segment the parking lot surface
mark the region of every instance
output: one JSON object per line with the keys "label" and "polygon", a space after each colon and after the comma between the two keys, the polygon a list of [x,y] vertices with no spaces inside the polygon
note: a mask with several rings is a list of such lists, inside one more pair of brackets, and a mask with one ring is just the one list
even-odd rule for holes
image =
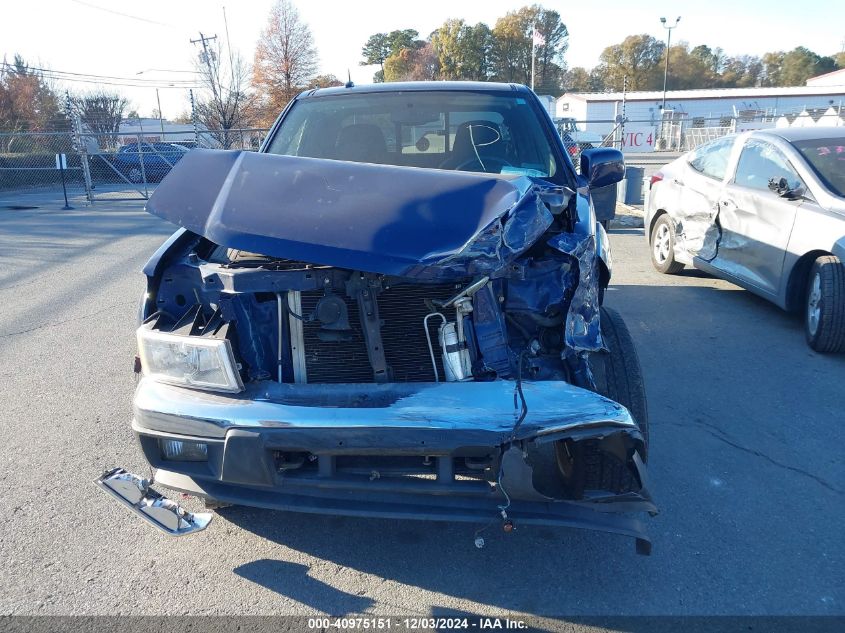
{"label": "parking lot surface", "polygon": [[690,271],[672,278],[653,272],[640,228],[612,231],[615,265],[607,302],[623,314],[639,348],[648,391],[651,425],[650,484],[662,513],[649,521],[655,551],[651,557],[636,556],[631,539],[592,532],[519,526],[511,535],[489,528],[484,550],[473,546],[475,525],[321,517],[239,508],[223,509],[206,532],[180,539],[166,538],[115,504],[90,483],[102,470],[116,465],[147,473],[130,429],[136,307],[143,285],[140,268],[173,227],[144,213],[139,203],[109,202],[64,212],[55,204],[22,210],[0,209],[0,430],[3,440],[0,481],[0,614],[293,614],[370,612],[380,614],[538,614],[551,616],[665,614],[845,614],[843,527],[845,520],[844,416],[839,398],[845,376],[845,357],[817,355],[806,346],[799,321],[736,286]]}

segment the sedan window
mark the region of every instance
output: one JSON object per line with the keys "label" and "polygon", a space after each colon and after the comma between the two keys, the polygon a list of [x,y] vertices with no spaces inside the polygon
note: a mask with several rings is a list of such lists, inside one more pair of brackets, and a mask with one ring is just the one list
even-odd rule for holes
{"label": "sedan window", "polygon": [[728,162],[734,141],[734,137],[726,137],[711,142],[699,147],[694,150],[689,159],[689,163],[692,168],[706,176],[719,180],[723,180],[726,174]]}
{"label": "sedan window", "polygon": [[769,191],[769,181],[773,179],[778,180],[784,177],[790,190],[798,189],[802,184],[800,178],[783,155],[773,146],[768,143],[752,138],[744,146],[738,162],[734,182],[738,185],[764,191]]}
{"label": "sedan window", "polygon": [[825,138],[793,142],[794,145],[829,190],[837,196],[845,197],[845,138],[841,137]]}

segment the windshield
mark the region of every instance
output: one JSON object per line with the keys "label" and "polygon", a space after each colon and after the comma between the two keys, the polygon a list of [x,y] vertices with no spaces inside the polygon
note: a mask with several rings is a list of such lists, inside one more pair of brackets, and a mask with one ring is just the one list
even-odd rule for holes
{"label": "windshield", "polygon": [[390,93],[361,93],[300,99],[285,117],[268,148],[268,153],[402,166],[536,176],[566,183],[567,177],[536,113],[526,98],[518,94],[498,94],[452,91],[409,91]]}
{"label": "windshield", "polygon": [[831,192],[840,197],[845,197],[845,138],[826,138],[801,141],[793,141],[794,145],[810,165],[822,182]]}

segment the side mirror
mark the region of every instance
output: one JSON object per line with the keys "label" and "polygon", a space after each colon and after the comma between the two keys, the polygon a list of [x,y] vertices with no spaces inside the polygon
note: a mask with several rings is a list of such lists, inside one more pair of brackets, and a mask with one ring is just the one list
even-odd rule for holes
{"label": "side mirror", "polygon": [[592,148],[582,151],[580,158],[580,174],[586,178],[590,189],[595,189],[611,185],[619,182],[623,179],[625,172],[623,153],[617,149],[607,148]]}
{"label": "side mirror", "polygon": [[768,188],[782,197],[790,198],[796,196],[799,192],[799,190],[794,190],[790,188],[786,178],[782,177],[778,178],[771,178],[768,182]]}

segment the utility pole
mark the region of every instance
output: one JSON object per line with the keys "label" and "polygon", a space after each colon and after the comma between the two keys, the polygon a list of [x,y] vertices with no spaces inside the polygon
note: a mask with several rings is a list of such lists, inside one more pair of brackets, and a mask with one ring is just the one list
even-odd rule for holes
{"label": "utility pole", "polygon": [[199,147],[199,134],[196,110],[195,109],[195,102],[193,93],[193,89],[189,89],[189,93],[191,108],[191,118],[194,132],[194,136],[195,146]]}
{"label": "utility pole", "polygon": [[664,72],[663,95],[661,110],[661,114],[665,112],[666,100],[667,83],[669,63],[669,58],[671,46],[671,33],[674,28],[676,28],[681,18],[682,17],[678,16],[673,26],[667,26],[667,22],[665,17],[661,17],[660,20],[664,28],[668,30],[666,55]]}
{"label": "utility pole", "polygon": [[159,119],[162,137],[161,141],[166,143],[165,134],[163,123],[163,116],[162,114],[159,94],[159,90],[160,89],[156,88],[156,94],[158,109]]}
{"label": "utility pole", "polygon": [[213,63],[214,59],[213,51],[208,50],[207,42],[209,42],[217,39],[216,35],[209,37],[204,36],[200,31],[200,38],[196,40],[189,40],[193,44],[201,43],[203,48],[203,52],[200,56],[201,62],[205,63],[208,69],[210,82],[215,99],[219,102],[220,98],[217,85],[215,81],[215,75]]}

